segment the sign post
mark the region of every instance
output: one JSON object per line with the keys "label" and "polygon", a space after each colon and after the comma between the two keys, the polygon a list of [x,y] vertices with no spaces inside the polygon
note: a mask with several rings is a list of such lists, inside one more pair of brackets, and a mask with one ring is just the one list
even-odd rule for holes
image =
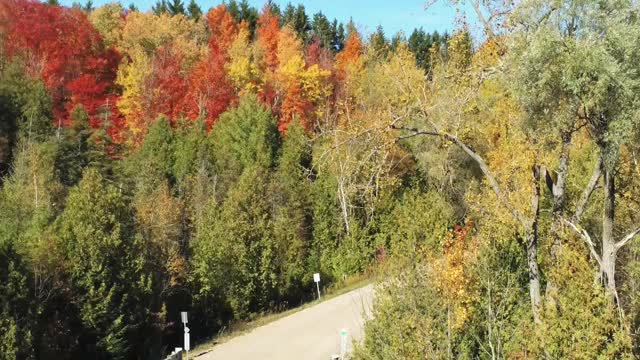
{"label": "sign post", "polygon": [[181,312],[181,318],[184,328],[184,348],[186,352],[186,355],[185,360],[188,360],[188,353],[190,349],[190,339],[189,328],[187,327],[188,319],[187,312]]}
{"label": "sign post", "polygon": [[318,296],[318,300],[321,300],[320,289],[319,291],[320,274],[318,273],[314,273],[313,276],[314,281],[316,284]]}
{"label": "sign post", "polygon": [[189,328],[187,327],[185,327],[184,338],[184,349],[185,349],[187,353],[186,357],[188,360],[188,352],[190,349],[190,337]]}
{"label": "sign post", "polygon": [[347,331],[346,329],[342,329],[340,333],[341,335],[341,345],[340,349],[341,355],[341,359],[345,359],[345,357],[347,349]]}

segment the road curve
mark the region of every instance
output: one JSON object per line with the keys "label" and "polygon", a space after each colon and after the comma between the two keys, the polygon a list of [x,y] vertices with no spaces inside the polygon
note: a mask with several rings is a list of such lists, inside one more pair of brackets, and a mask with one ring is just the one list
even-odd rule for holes
{"label": "road curve", "polygon": [[220,360],[224,359],[235,360],[298,360],[302,359],[311,360],[329,360],[333,354],[339,353],[340,341],[340,331],[347,328],[348,336],[348,348],[351,349],[351,342],[362,338],[364,321],[370,317],[373,297],[373,285],[368,285],[295,313],[291,315],[255,329],[249,333],[233,338],[196,358],[202,360]]}

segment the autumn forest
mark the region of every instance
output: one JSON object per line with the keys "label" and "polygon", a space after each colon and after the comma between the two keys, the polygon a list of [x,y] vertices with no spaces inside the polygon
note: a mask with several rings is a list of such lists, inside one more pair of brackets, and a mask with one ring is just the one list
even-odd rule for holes
{"label": "autumn forest", "polygon": [[451,9],[472,9],[450,31],[386,34],[382,26],[365,32],[354,18],[344,23],[294,3],[284,6],[268,1],[259,9],[244,1],[227,0],[208,9],[180,0],[160,0],[147,12],[122,3],[61,5],[56,1],[2,0],[0,4],[0,359],[161,359],[181,340],[180,311],[189,310],[194,343],[210,340],[232,324],[299,306],[316,298],[312,274],[321,273],[324,287],[339,287],[351,278],[366,276],[377,284],[373,314],[353,355],[355,359],[630,359],[640,357],[640,3],[630,0],[442,0]]}

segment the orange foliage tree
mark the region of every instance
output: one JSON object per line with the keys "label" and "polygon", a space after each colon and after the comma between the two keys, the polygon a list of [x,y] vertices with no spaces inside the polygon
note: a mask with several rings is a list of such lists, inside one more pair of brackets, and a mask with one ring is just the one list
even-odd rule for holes
{"label": "orange foliage tree", "polygon": [[344,47],[343,51],[336,55],[336,68],[341,71],[346,71],[350,65],[354,65],[358,63],[363,53],[363,45],[359,35],[356,31],[352,31],[349,35]]}
{"label": "orange foliage tree", "polygon": [[266,5],[263,9],[261,16],[258,20],[257,39],[258,45],[262,52],[263,59],[263,66],[269,71],[275,71],[278,65],[278,44],[280,29],[278,17],[272,13],[270,5]]}
{"label": "orange foliage tree", "polygon": [[[221,4],[210,10],[207,15],[207,24],[210,30],[210,47],[214,47],[221,49],[224,54],[228,50],[238,34],[239,27],[229,12],[228,12],[225,4]],[[215,45],[211,43],[215,41]]]}

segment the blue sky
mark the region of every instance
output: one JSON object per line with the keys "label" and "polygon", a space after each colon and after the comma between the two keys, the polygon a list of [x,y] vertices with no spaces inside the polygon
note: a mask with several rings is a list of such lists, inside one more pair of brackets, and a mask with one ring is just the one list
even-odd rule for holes
{"label": "blue sky", "polygon": [[[426,0],[304,0],[295,1],[291,1],[295,5],[300,3],[305,6],[307,13],[310,17],[318,11],[322,11],[329,19],[335,18],[345,23],[352,17],[359,30],[367,34],[373,32],[378,25],[382,25],[388,37],[399,31],[404,31],[408,36],[414,28],[422,27],[427,31],[450,31],[456,27],[456,20],[460,18],[460,14],[466,14],[470,16],[469,20],[472,20],[470,9],[457,9],[447,4],[447,0],[441,0],[427,9],[425,9]],[[156,0],[120,0],[126,7],[131,1],[140,9],[144,11],[150,9]],[[222,0],[195,0],[205,10],[222,2]],[[266,0],[248,0],[251,4],[259,9],[263,6]],[[115,0],[93,0],[95,7]],[[275,0],[282,8],[290,1],[284,0]],[[63,0],[60,2],[65,5],[70,5],[74,0]],[[86,0],[75,0],[84,4]],[[184,0],[186,4],[190,0]]]}

